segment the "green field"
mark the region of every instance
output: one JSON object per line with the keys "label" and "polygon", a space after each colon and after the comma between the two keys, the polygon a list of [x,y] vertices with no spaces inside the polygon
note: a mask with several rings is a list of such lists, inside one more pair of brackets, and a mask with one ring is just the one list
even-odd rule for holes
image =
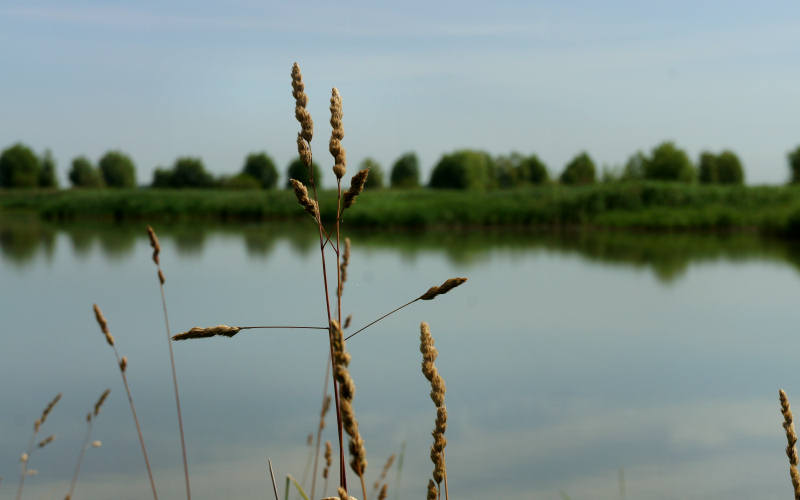
{"label": "green field", "polygon": [[[347,225],[366,227],[498,226],[543,227],[574,227],[579,226],[659,230],[705,230],[756,229],[770,234],[800,235],[800,188],[788,186],[711,186],[648,182],[644,183],[617,183],[578,187],[549,186],[480,192],[421,189],[413,190],[382,190],[363,193],[354,206],[344,213]],[[84,219],[161,221],[194,219],[243,220],[282,220],[306,217],[291,191],[159,190],[155,189],[105,190],[26,191],[0,191],[0,210],[33,212],[48,220],[80,220]],[[322,217],[331,220],[335,211],[336,196],[334,191],[321,192]]]}

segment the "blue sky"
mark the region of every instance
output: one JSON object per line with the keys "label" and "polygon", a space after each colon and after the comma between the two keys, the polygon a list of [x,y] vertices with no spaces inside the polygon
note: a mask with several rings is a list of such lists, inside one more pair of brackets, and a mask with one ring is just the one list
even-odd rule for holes
{"label": "blue sky", "polygon": [[673,139],[695,159],[701,150],[733,149],[744,159],[749,183],[779,183],[787,179],[786,153],[800,142],[800,1],[706,1],[438,2],[259,2],[6,1],[0,2],[0,148],[21,140],[40,152],[49,147],[57,157],[62,183],[72,157],[84,153],[95,161],[106,149],[119,148],[131,154],[138,166],[140,183],[150,183],[153,167],[171,164],[178,155],[199,155],[216,174],[237,172],[247,152],[266,149],[282,170],[295,153],[295,131],[289,73],[293,61],[301,63],[316,125],[315,158],[328,168],[328,102],[331,86],[339,87],[344,103],[345,144],[351,173],[362,159],[371,155],[387,167],[401,152],[416,150],[426,173],[442,153],[466,146],[499,154],[513,151],[536,152],[556,175],[574,154],[586,149],[599,165],[620,165],[637,149],[648,150],[664,139]]}

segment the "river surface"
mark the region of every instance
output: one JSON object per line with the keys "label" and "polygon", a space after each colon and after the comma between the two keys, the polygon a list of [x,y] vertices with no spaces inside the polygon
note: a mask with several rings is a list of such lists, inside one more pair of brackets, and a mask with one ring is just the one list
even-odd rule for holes
{"label": "river surface", "polygon": [[[712,235],[587,232],[538,234],[507,231],[399,232],[348,232],[354,244],[342,306],[357,328],[450,277],[468,276],[468,283],[432,301],[415,303],[350,340],[351,372],[357,387],[354,406],[368,455],[367,484],[371,486],[388,456],[405,450],[401,475],[395,466],[388,475],[389,499],[423,498],[432,467],[428,457],[435,412],[420,366],[419,323],[428,322],[440,353],[436,364],[446,383],[448,484],[453,499],[789,499],[791,492],[777,392],[782,386],[800,408],[800,251],[796,244],[760,238],[753,234]],[[56,441],[31,455],[30,466],[39,473],[26,479],[24,498],[64,498],[85,431],[85,415],[104,388],[113,390],[91,434],[104,445],[87,451],[74,499],[147,499],[150,492],[132,418],[111,348],[105,342],[92,315],[93,302],[102,307],[121,354],[129,359],[128,375],[161,499],[179,499],[185,493],[161,302],[144,224],[49,223],[6,216],[0,226],[0,499],[14,498],[19,476],[18,456],[26,447],[36,418],[53,394],[64,392],[38,437],[56,433]],[[311,330],[249,330],[232,337],[175,342],[193,494],[196,499],[265,499],[272,495],[264,464],[271,457],[282,492],[287,472],[302,482],[308,463],[307,435],[317,428],[327,353],[326,334]],[[313,225],[192,223],[158,226],[172,333],[196,326],[285,324],[323,326],[326,321],[318,238]],[[322,439],[335,442],[335,425],[330,415]],[[353,495],[362,498],[356,477],[349,475]]]}

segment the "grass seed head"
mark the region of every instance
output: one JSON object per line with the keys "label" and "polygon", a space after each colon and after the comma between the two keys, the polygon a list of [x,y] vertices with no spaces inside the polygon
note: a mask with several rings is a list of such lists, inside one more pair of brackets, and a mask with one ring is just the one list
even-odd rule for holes
{"label": "grass seed head", "polygon": [[102,446],[102,442],[100,440],[96,440],[91,443],[92,447],[97,448],[98,448]]}
{"label": "grass seed head", "polygon": [[307,188],[303,183],[295,179],[290,179],[290,183],[292,184],[295,194],[299,204],[304,207],[305,211],[314,217],[315,220],[319,220],[319,210],[317,202],[309,197]]}
{"label": "grass seed head", "polygon": [[308,97],[304,90],[304,85],[299,65],[295,62],[293,65],[291,74],[292,80],[292,94],[295,99],[296,106],[295,109],[295,116],[301,126],[301,130],[300,135],[306,142],[310,143],[313,135],[313,121],[309,113],[306,109],[308,102]]}
{"label": "grass seed head", "polygon": [[349,189],[344,193],[343,200],[343,209],[348,208],[354,204],[358,196],[363,190],[369,173],[369,169],[363,169],[356,173],[351,179],[351,184]]}
{"label": "grass seed head", "polygon": [[37,446],[40,448],[43,448],[54,440],[56,436],[53,434],[40,441]]}
{"label": "grass seed head", "polygon": [[36,432],[38,429],[46,420],[48,416],[51,412],[55,406],[60,400],[63,394],[58,393],[48,404],[43,411],[35,426]]}
{"label": "grass seed head", "polygon": [[784,418],[783,427],[785,431],[787,439],[787,446],[785,450],[790,464],[790,476],[793,487],[796,500],[800,500],[800,473],[797,468],[798,462],[798,456],[796,448],[797,436],[793,422],[793,417],[788,398],[785,392],[781,389],[779,393],[781,412]]}
{"label": "grass seed head", "polygon": [[114,339],[110,332],[108,328],[107,321],[102,312],[97,304],[94,304],[93,307],[96,319],[101,330],[110,346],[114,346]]}
{"label": "grass seed head", "polygon": [[122,356],[121,360],[120,361],[120,370],[123,372],[125,372],[127,368],[128,364],[128,361],[126,356]]}
{"label": "grass seed head", "polygon": [[445,281],[442,285],[438,286],[434,286],[430,288],[427,292],[420,296],[419,299],[424,300],[433,300],[436,296],[444,294],[448,292],[454,288],[459,286],[468,280],[466,277],[458,277],[456,278],[451,278]]}
{"label": "grass seed head", "polygon": [[150,241],[151,246],[153,249],[153,253],[152,257],[154,262],[157,266],[160,265],[159,259],[160,247],[159,241],[157,236],[155,232],[151,226],[147,224],[147,230]]}
{"label": "grass seed head", "polygon": [[330,441],[325,441],[325,450],[324,457],[326,462],[326,466],[323,470],[323,478],[327,479],[329,470],[332,464],[332,447]]}
{"label": "grass seed head", "polygon": [[213,337],[216,336],[221,336],[232,337],[242,330],[238,327],[221,324],[216,326],[206,328],[194,327],[188,331],[183,332],[173,336],[171,340],[182,340]]}
{"label": "grass seed head", "polygon": [[97,416],[102,406],[110,393],[110,389],[106,389],[101,395],[98,399],[94,406],[94,416]]}
{"label": "grass seed head", "polygon": [[388,491],[388,485],[384,483],[379,493],[378,500],[386,500],[386,499],[388,495],[387,489]]}
{"label": "grass seed head", "polygon": [[344,131],[342,121],[343,114],[342,107],[342,100],[337,88],[333,88],[330,103],[330,109],[331,115],[330,122],[332,129],[331,138],[329,144],[329,150],[334,159],[334,165],[333,170],[338,180],[346,174],[346,152],[340,141],[344,138]]}

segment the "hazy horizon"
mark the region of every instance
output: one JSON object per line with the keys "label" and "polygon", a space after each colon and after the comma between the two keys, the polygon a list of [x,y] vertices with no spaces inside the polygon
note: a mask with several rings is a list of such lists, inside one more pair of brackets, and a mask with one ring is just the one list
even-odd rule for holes
{"label": "hazy horizon", "polygon": [[63,186],[71,158],[83,154],[95,161],[108,149],[122,149],[135,159],[139,184],[149,184],[154,167],[171,165],[177,156],[201,156],[214,175],[238,173],[247,152],[266,150],[274,159],[282,176],[295,151],[296,125],[290,91],[290,67],[297,60],[303,70],[315,123],[314,156],[332,181],[327,150],[330,87],[337,86],[343,96],[345,137],[350,172],[367,156],[377,159],[386,171],[400,154],[413,149],[419,155],[424,177],[441,154],[460,148],[483,149],[493,154],[536,153],[556,175],[573,155],[586,149],[599,167],[621,165],[637,150],[647,151],[662,140],[673,140],[696,160],[701,150],[733,149],[743,160],[748,184],[783,183],[788,177],[786,153],[800,144],[800,68],[796,63],[800,54],[800,3],[784,0],[765,6],[740,1],[639,3],[628,0],[598,4],[582,0],[559,5],[546,2],[441,2],[434,4],[414,2],[384,6],[363,2],[332,5],[322,2],[305,5],[234,1],[223,7],[209,1],[160,3],[149,1],[6,2],[0,9],[1,100],[0,149],[22,140],[39,153],[52,149]]}

